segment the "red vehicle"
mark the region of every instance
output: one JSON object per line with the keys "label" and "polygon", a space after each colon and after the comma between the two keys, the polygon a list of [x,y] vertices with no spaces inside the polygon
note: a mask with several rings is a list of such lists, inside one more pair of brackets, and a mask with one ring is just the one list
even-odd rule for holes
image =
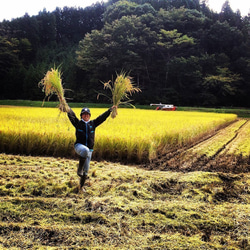
{"label": "red vehicle", "polygon": [[163,104],[159,103],[161,104],[150,104],[150,106],[157,106],[156,109],[157,110],[172,111],[174,111],[178,108],[172,104]]}

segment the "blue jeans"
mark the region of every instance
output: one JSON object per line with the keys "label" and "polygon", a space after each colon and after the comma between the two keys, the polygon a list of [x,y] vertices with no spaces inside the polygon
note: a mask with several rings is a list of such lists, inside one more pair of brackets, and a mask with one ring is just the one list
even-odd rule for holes
{"label": "blue jeans", "polygon": [[91,150],[86,146],[82,144],[78,143],[76,144],[75,144],[74,148],[76,153],[81,157],[86,159],[84,164],[83,166],[83,172],[78,174],[83,175],[83,173],[84,172],[85,175],[87,175],[89,170],[90,164],[91,159],[93,150]]}

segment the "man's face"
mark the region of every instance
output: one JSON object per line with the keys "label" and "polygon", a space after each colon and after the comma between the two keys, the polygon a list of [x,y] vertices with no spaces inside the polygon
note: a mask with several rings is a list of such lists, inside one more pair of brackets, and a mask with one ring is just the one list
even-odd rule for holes
{"label": "man's face", "polygon": [[81,117],[82,117],[83,120],[87,122],[88,120],[89,122],[90,116],[87,112],[84,112]]}

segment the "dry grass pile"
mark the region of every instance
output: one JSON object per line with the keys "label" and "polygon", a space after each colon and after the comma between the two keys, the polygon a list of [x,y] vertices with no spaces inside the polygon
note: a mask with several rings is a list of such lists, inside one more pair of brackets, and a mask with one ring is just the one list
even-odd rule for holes
{"label": "dry grass pile", "polygon": [[91,162],[90,177],[86,184],[87,192],[80,195],[77,190],[78,180],[76,173],[77,161],[57,158],[27,157],[0,154],[0,249],[7,249],[134,249],[249,249],[250,245],[249,225],[250,195],[250,179],[249,173],[236,175],[227,173],[195,172],[184,173],[176,172],[148,171],[130,166],[100,162]]}

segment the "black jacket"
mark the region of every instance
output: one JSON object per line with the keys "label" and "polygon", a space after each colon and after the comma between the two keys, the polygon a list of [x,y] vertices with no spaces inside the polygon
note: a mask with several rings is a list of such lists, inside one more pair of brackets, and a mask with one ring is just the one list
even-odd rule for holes
{"label": "black jacket", "polygon": [[94,145],[95,135],[95,130],[97,126],[98,126],[105,121],[110,114],[112,110],[111,108],[105,112],[96,118],[96,119],[85,122],[83,120],[79,120],[72,109],[68,112],[68,115],[69,119],[73,125],[76,129],[76,139],[75,144],[80,143],[86,146],[90,149],[93,149]]}

